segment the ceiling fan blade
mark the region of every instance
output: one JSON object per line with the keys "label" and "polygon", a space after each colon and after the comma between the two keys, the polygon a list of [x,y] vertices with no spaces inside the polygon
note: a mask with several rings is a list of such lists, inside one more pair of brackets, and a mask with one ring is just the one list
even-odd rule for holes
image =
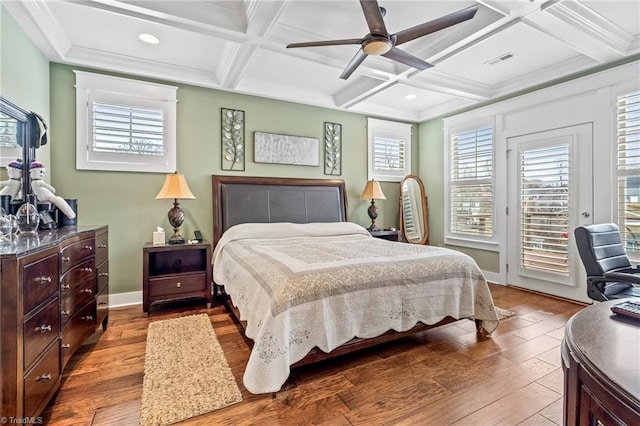
{"label": "ceiling fan blade", "polygon": [[361,5],[371,34],[389,36],[384,22],[382,13],[377,1],[378,0],[360,0]]}
{"label": "ceiling fan blade", "polygon": [[457,24],[470,19],[474,17],[480,5],[476,5],[450,14],[422,24],[398,32],[393,35],[395,39],[395,46],[412,40]]}
{"label": "ceiling fan blade", "polygon": [[321,41],[307,42],[295,43],[291,43],[286,46],[287,48],[310,47],[326,46],[341,45],[346,45],[361,44],[363,41],[362,37],[357,39],[342,39]]}
{"label": "ceiling fan blade", "polygon": [[363,62],[367,55],[362,49],[359,49],[355,56],[352,59],[343,72],[340,76],[341,79],[347,80],[359,65]]}
{"label": "ceiling fan blade", "polygon": [[402,63],[409,66],[422,70],[432,67],[433,65],[418,58],[400,49],[394,47],[386,53],[381,55],[388,58]]}

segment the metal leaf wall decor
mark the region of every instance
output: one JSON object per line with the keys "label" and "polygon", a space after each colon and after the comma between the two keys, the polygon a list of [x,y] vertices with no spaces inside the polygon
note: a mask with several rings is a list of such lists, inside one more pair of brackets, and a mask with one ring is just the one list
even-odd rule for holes
{"label": "metal leaf wall decor", "polygon": [[245,171],[245,142],[244,119],[244,111],[222,108],[222,170],[226,170]]}
{"label": "metal leaf wall decor", "polygon": [[342,132],[341,124],[335,123],[325,122],[325,168],[324,173],[327,175],[341,175],[341,164]]}

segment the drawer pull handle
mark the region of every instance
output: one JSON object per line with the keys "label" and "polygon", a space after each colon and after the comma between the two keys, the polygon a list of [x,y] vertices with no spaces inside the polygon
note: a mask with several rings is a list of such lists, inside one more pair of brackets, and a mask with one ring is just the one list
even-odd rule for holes
{"label": "drawer pull handle", "polygon": [[51,380],[52,376],[51,374],[44,374],[42,375],[37,377],[36,380],[36,381],[47,380]]}
{"label": "drawer pull handle", "polygon": [[62,344],[61,347],[61,349],[68,349],[70,348],[70,344]]}
{"label": "drawer pull handle", "polygon": [[105,244],[100,244],[99,243],[98,248],[104,249],[107,248],[107,245]]}
{"label": "drawer pull handle", "polygon": [[101,273],[98,275],[101,277],[108,277],[109,274],[105,272]]}
{"label": "drawer pull handle", "polygon": [[88,315],[84,317],[81,318],[87,321],[93,321],[94,317],[90,315]]}
{"label": "drawer pull handle", "polygon": [[84,245],[84,249],[89,251],[93,251],[93,246],[89,245],[85,246]]}
{"label": "drawer pull handle", "polygon": [[106,302],[99,302],[98,305],[101,306],[108,305],[108,303]]}
{"label": "drawer pull handle", "polygon": [[52,329],[51,325],[43,325],[35,328],[36,331],[40,331],[42,333],[48,332],[52,330]]}
{"label": "drawer pull handle", "polygon": [[52,282],[52,278],[49,276],[42,276],[35,279],[41,283],[50,283]]}
{"label": "drawer pull handle", "polygon": [[177,288],[181,288],[181,283],[179,282],[177,282],[176,285]]}
{"label": "drawer pull handle", "polygon": [[65,315],[66,316],[70,315],[70,311],[68,310],[62,310],[61,313],[61,315]]}
{"label": "drawer pull handle", "polygon": [[84,270],[82,271],[87,272],[93,272],[93,268],[89,267],[86,267],[82,269]]}
{"label": "drawer pull handle", "polygon": [[70,285],[66,284],[62,284],[61,287],[64,290],[68,290],[70,287]]}
{"label": "drawer pull handle", "polygon": [[91,288],[87,288],[82,291],[85,293],[92,294],[93,292],[93,290]]}
{"label": "drawer pull handle", "polygon": [[70,257],[63,256],[62,258],[62,262],[68,262],[70,261]]}

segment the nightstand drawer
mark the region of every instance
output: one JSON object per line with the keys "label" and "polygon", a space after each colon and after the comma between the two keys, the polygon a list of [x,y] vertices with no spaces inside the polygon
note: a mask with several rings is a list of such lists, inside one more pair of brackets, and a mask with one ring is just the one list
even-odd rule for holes
{"label": "nightstand drawer", "polygon": [[50,297],[58,291],[58,257],[57,253],[53,255],[26,266],[24,268],[24,313],[27,314],[42,302]]}
{"label": "nightstand drawer", "polygon": [[24,323],[24,363],[25,367],[30,365],[40,354],[44,348],[48,346],[53,340],[58,338],[59,331],[58,300],[59,299],[55,298],[41,310]]}
{"label": "nightstand drawer", "polygon": [[204,292],[207,286],[206,279],[206,273],[189,274],[183,274],[178,276],[161,278],[155,278],[149,279],[149,296],[154,297],[180,294],[185,293]]}

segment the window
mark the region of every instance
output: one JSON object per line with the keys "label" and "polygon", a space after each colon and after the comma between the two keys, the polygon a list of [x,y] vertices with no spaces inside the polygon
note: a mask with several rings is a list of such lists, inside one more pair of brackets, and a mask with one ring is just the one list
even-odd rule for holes
{"label": "window", "polygon": [[176,87],[76,71],[76,97],[77,118],[76,167],[80,169],[170,173],[176,171]]}
{"label": "window", "polygon": [[17,159],[22,158],[22,148],[18,143],[19,133],[22,128],[16,119],[4,113],[0,112],[0,167],[6,167],[8,163]]}
{"label": "window", "polygon": [[618,97],[617,108],[617,199],[618,223],[625,248],[630,257],[636,260],[640,260],[640,91],[638,91]]}
{"label": "window", "polygon": [[493,223],[493,188],[493,130],[490,126],[483,128],[453,133],[450,138],[449,167],[450,184],[449,189],[449,234],[456,237],[476,239],[487,239],[493,237],[494,230]]}
{"label": "window", "polygon": [[410,174],[411,166],[411,125],[407,124],[374,119],[368,118],[368,180],[374,179],[380,181],[400,182],[405,175]]}

